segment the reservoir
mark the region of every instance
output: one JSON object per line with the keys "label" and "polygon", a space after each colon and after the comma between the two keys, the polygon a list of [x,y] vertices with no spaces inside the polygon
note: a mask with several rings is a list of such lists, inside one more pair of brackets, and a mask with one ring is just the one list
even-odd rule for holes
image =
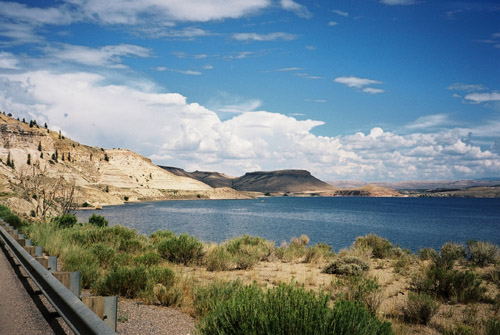
{"label": "reservoir", "polygon": [[78,211],[77,215],[80,222],[87,222],[89,216],[95,213],[106,217],[111,225],[120,224],[134,229],[148,235],[156,231],[169,229],[178,234],[186,232],[205,242],[222,242],[230,238],[245,234],[258,236],[274,241],[277,246],[283,242],[304,234],[309,236],[311,244],[323,242],[332,246],[335,251],[349,247],[357,236],[373,233],[388,239],[394,244],[410,249],[415,252],[424,247],[440,248],[444,243],[449,241],[463,243],[472,239],[492,242],[500,246],[500,199],[450,198],[376,198],[354,197],[274,197],[248,200],[215,200],[169,201],[141,203],[129,203],[119,206],[109,206],[97,211],[93,210]]}

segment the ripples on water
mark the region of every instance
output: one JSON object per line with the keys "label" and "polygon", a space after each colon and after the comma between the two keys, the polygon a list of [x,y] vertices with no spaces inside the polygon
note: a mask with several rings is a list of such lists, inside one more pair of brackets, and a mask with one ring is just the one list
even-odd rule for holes
{"label": "ripples on water", "polygon": [[303,234],[309,235],[312,243],[326,242],[336,250],[348,247],[356,237],[373,232],[388,239],[392,242],[416,252],[421,247],[438,248],[447,241],[464,242],[470,239],[489,241],[500,245],[500,199],[424,198],[364,198],[352,197],[320,198],[306,198],[285,197],[248,200],[216,200],[170,201],[147,203],[131,203],[120,206],[105,207],[100,211],[79,211],[77,215],[81,221],[86,221],[91,214],[96,213],[107,218],[110,224],[119,224],[133,228],[141,233],[150,234],[159,229],[169,229],[177,233],[187,232],[207,242],[221,242],[229,238],[246,234],[260,236],[274,241],[278,244],[291,238]]}

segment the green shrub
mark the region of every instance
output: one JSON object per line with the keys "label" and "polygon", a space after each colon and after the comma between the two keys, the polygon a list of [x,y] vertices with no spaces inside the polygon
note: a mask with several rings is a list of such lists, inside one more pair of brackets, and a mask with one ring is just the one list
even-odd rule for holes
{"label": "green shrub", "polygon": [[494,244],[488,242],[474,241],[468,241],[467,245],[469,252],[469,259],[473,264],[478,266],[483,267],[489,264],[497,264],[500,259],[500,252],[498,246]]}
{"label": "green shrub", "polygon": [[107,219],[102,216],[94,214],[92,214],[89,218],[88,220],[89,224],[100,227],[104,227],[108,226],[109,223],[108,223]]}
{"label": "green shrub", "polygon": [[77,219],[75,215],[71,214],[65,214],[61,216],[59,216],[54,218],[53,221],[57,223],[59,227],[64,228],[68,228],[72,227],[77,223]]}
{"label": "green shrub", "polygon": [[468,270],[464,272],[448,268],[444,263],[434,263],[420,275],[412,278],[412,288],[419,292],[426,293],[442,299],[448,301],[464,303],[473,302],[478,302],[484,300],[486,290],[482,285],[482,281],[478,275]]}
{"label": "green shrub", "polygon": [[101,267],[104,268],[110,268],[113,263],[114,258],[115,254],[115,249],[106,245],[103,243],[99,243],[92,246],[91,250],[98,260]]}
{"label": "green shrub", "polygon": [[237,285],[228,292],[230,296],[211,305],[212,309],[201,317],[197,327],[200,334],[303,334],[353,334],[393,334],[390,323],[381,321],[366,310],[361,304],[342,300],[337,302],[332,310],[329,306],[329,296],[322,294],[318,295],[312,291],[307,291],[302,287],[283,284],[278,287],[267,289],[264,293],[256,284],[248,286]]}
{"label": "green shrub", "polygon": [[319,243],[310,248],[307,249],[305,260],[306,263],[319,263],[331,259],[334,254],[332,251],[332,247],[324,243]]}
{"label": "green shrub", "polygon": [[19,229],[22,225],[22,220],[16,215],[12,213],[8,213],[3,217],[5,222],[10,225],[15,229]]}
{"label": "green shrub", "polygon": [[176,263],[180,263],[187,265],[192,262],[197,262],[201,259],[202,255],[202,243],[196,238],[187,234],[183,234],[170,238],[166,238],[158,242],[157,248],[160,255],[165,259],[172,262]]}
{"label": "green shrub", "polygon": [[418,251],[418,254],[421,260],[430,260],[437,256],[437,252],[435,249],[431,248],[423,248]]}
{"label": "green shrub", "polygon": [[281,260],[285,262],[289,262],[300,259],[306,255],[307,249],[307,245],[309,242],[309,238],[305,235],[303,235],[299,238],[292,238],[289,244],[283,242],[281,246],[275,250],[276,256]]}
{"label": "green shrub", "polygon": [[485,329],[485,334],[488,335],[499,335],[500,333],[500,320],[498,319],[491,319],[487,321]]}
{"label": "green shrub", "polygon": [[144,265],[148,267],[154,266],[158,265],[161,261],[161,257],[158,253],[154,252],[149,252],[142,255],[135,257],[134,260],[135,264],[140,265]]}
{"label": "green shrub", "polygon": [[196,312],[197,316],[203,316],[210,312],[212,312],[219,303],[224,303],[232,297],[236,295],[239,291],[243,290],[243,285],[241,280],[237,280],[229,282],[213,282],[207,286],[200,286],[196,288],[194,296],[194,305]]}
{"label": "green shrub", "polygon": [[403,314],[405,322],[427,325],[430,320],[437,312],[439,308],[439,304],[428,295],[423,293],[421,294],[417,294],[410,292],[406,306],[403,309]]}
{"label": "green shrub", "polygon": [[180,289],[176,287],[166,287],[161,284],[156,284],[152,290],[152,294],[155,300],[160,304],[166,306],[180,306],[183,299],[183,295]]}
{"label": "green shrub", "polygon": [[99,295],[119,295],[128,298],[133,298],[138,297],[140,293],[144,290],[148,280],[148,273],[145,267],[141,266],[131,267],[122,267],[114,266],[102,279],[97,282],[96,289],[96,293]]}
{"label": "green shrub", "polygon": [[462,325],[457,325],[457,326],[447,329],[443,329],[443,330],[442,334],[445,335],[475,335],[475,334],[472,328],[468,326]]}
{"label": "green shrub", "polygon": [[161,231],[163,230],[158,230],[150,235],[150,239],[153,244],[155,244],[159,242],[164,239],[168,239],[175,238],[175,233],[169,230]]}
{"label": "green shrub", "polygon": [[345,275],[360,276],[365,272],[369,270],[369,264],[360,258],[352,256],[347,256],[343,257],[340,257],[336,259],[321,272],[331,274]]}
{"label": "green shrub", "polygon": [[227,271],[232,267],[233,259],[232,255],[228,252],[224,246],[216,246],[215,248],[211,249],[208,253],[206,257],[207,269],[209,271]]}
{"label": "green shrub", "polygon": [[81,271],[81,280],[83,288],[89,288],[93,286],[98,278],[101,271],[99,261],[98,259],[92,251],[79,248],[76,248],[69,251],[63,257],[63,271]]}
{"label": "green shrub", "polygon": [[340,294],[338,294],[340,298],[350,301],[357,301],[363,303],[369,311],[375,314],[380,306],[382,299],[382,293],[377,278],[373,277],[368,277],[352,276],[350,277],[346,277],[337,281],[337,286],[341,288]]}
{"label": "green shrub", "polygon": [[390,241],[384,238],[378,236],[375,234],[371,233],[365,236],[357,237],[354,243],[356,248],[371,248],[373,257],[382,259],[390,256],[393,246]]}
{"label": "green shrub", "polygon": [[434,257],[434,262],[439,266],[443,266],[449,269],[451,269],[456,261],[465,259],[467,255],[465,248],[461,245],[456,243],[448,242],[441,247],[440,255]]}
{"label": "green shrub", "polygon": [[148,275],[151,284],[161,284],[165,286],[166,287],[170,287],[174,285],[175,283],[175,274],[173,270],[167,267],[161,268],[157,267],[149,268]]}
{"label": "green shrub", "polygon": [[239,254],[252,255],[259,261],[268,259],[272,252],[274,247],[273,243],[264,239],[260,237],[256,237],[247,235],[243,235],[242,237],[233,238],[224,244],[227,250],[230,254],[234,256],[238,256]]}

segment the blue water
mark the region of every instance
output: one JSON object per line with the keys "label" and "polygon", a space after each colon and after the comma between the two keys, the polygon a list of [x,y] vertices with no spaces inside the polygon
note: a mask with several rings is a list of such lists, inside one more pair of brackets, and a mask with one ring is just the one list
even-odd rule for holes
{"label": "blue water", "polygon": [[169,229],[179,234],[186,232],[206,242],[221,242],[232,237],[246,234],[260,236],[274,241],[278,244],[304,234],[309,236],[312,244],[324,242],[332,246],[335,251],[345,248],[352,244],[356,237],[373,232],[388,239],[393,243],[415,251],[423,247],[439,248],[446,242],[451,241],[460,243],[472,239],[492,242],[500,245],[500,199],[444,198],[373,198],[343,197],[325,198],[309,197],[305,198],[284,197],[249,200],[217,200],[171,201],[143,203],[130,203],[120,206],[110,206],[98,211],[89,210],[79,211],[77,215],[81,221],[86,221],[91,214],[95,213],[106,217],[111,225],[119,224],[133,228],[140,232],[148,235],[159,229]]}

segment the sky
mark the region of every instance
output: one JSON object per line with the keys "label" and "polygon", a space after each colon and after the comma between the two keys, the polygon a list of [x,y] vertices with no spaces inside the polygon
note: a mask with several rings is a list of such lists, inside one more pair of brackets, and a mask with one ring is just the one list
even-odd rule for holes
{"label": "sky", "polygon": [[179,167],[187,170],[217,171],[236,176],[256,170],[305,169],[322,180],[350,180],[381,181],[474,179],[500,177],[500,5],[497,1],[406,0],[55,0],[0,2],[0,109],[17,117],[35,120],[82,143],[107,148],[127,148],[150,158],[155,164]]}

